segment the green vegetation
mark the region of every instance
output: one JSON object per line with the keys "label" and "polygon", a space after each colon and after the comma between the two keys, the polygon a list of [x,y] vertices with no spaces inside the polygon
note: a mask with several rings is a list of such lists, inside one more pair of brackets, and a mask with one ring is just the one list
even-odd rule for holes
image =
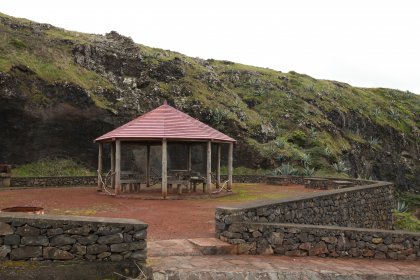
{"label": "green vegetation", "polygon": [[405,230],[409,231],[420,232],[420,220],[417,219],[413,214],[408,212],[404,213],[400,213],[394,210],[395,224],[396,229]]}
{"label": "green vegetation", "polygon": [[[60,82],[72,83],[85,89],[97,107],[111,111],[116,115],[145,110],[160,100],[167,99],[180,109],[191,114],[227,134],[236,137],[243,149],[252,150],[253,159],[243,163],[247,168],[237,167],[234,174],[263,174],[287,164],[301,174],[316,175],[347,176],[347,172],[355,173],[355,169],[340,163],[348,161],[348,155],[354,155],[356,149],[365,149],[364,160],[371,161],[377,160],[376,152],[386,156],[383,147],[396,139],[393,135],[400,135],[412,147],[420,145],[418,130],[418,114],[420,106],[420,97],[410,92],[379,88],[356,88],[341,82],[315,79],[292,71],[288,73],[226,61],[192,58],[172,51],[149,47],[139,44],[133,46],[139,50],[145,69],[153,69],[165,63],[175,63],[184,74],[179,78],[171,77],[170,68],[166,74],[170,78],[164,82],[151,75],[145,70],[144,76],[148,83],[141,91],[115,84],[115,79],[80,66],[72,53],[77,44],[94,45],[104,40],[104,36],[74,32],[50,26],[46,27],[23,19],[16,19],[0,13],[0,17],[27,27],[15,29],[4,23],[0,24],[0,72],[8,72],[13,66],[24,65],[33,72],[33,76],[51,83]],[[49,105],[49,100],[37,89],[26,89],[32,96],[33,102],[45,106]],[[373,130],[368,133],[359,128],[358,123],[364,123]],[[105,88],[112,98],[108,99],[99,93]],[[121,73],[118,79],[133,78]],[[139,105],[131,100],[141,100]],[[127,98],[120,98],[122,91]],[[367,178],[371,174],[361,174]]]}
{"label": "green vegetation", "polygon": [[399,192],[395,195],[397,196],[397,201],[396,208],[393,212],[395,220],[395,225],[396,229],[420,232],[420,222],[419,218],[420,208],[420,195],[408,192]]}
{"label": "green vegetation", "polygon": [[70,159],[45,159],[32,163],[22,165],[12,170],[12,176],[17,177],[29,177],[52,176],[83,176],[94,175],[95,173],[82,165]]}
{"label": "green vegetation", "polygon": [[298,170],[293,167],[293,166],[288,163],[287,164],[283,164],[278,168],[275,171],[275,175],[280,175],[284,176],[297,175],[298,171]]}

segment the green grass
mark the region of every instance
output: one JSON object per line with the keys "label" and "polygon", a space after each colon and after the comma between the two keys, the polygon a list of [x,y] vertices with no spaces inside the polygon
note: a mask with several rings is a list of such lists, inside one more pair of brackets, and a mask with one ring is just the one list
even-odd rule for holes
{"label": "green grass", "polygon": [[224,202],[247,202],[259,200],[278,199],[284,198],[288,196],[280,191],[273,193],[263,191],[264,186],[260,184],[251,184],[243,183],[241,184],[235,184],[234,189],[235,194],[234,195],[222,197],[217,199],[217,201]]}
{"label": "green grass", "polygon": [[23,165],[16,168],[12,169],[12,177],[30,177],[53,176],[85,176],[94,175],[95,173],[82,165],[70,159],[46,159],[35,162]]}
{"label": "green grass", "polygon": [[394,212],[395,224],[395,228],[400,230],[404,230],[416,232],[420,232],[420,220],[417,219],[413,214],[409,212],[403,213],[399,213],[395,211]]}

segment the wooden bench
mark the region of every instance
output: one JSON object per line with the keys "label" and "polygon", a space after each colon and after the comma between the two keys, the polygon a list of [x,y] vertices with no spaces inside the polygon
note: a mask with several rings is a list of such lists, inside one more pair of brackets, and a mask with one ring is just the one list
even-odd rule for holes
{"label": "wooden bench", "polygon": [[121,174],[121,180],[120,180],[122,191],[123,192],[130,191],[128,192],[136,191],[136,192],[140,191],[141,185],[141,184],[146,182],[143,178],[139,178],[139,173],[134,172],[130,171],[122,171]]}

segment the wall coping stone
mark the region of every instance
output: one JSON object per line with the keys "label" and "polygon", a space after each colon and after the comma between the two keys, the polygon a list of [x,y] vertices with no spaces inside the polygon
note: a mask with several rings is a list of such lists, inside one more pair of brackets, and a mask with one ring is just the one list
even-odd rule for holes
{"label": "wall coping stone", "polygon": [[29,220],[44,221],[65,222],[66,224],[79,223],[84,222],[92,224],[105,224],[112,226],[121,226],[129,224],[136,225],[142,225],[142,228],[146,228],[149,226],[141,220],[133,219],[114,218],[98,217],[74,216],[68,215],[39,215],[23,213],[0,212],[0,221],[25,221]]}

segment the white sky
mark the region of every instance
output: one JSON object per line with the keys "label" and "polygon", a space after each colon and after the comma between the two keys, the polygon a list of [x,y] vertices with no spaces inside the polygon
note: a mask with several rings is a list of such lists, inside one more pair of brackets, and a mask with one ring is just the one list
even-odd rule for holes
{"label": "white sky", "polygon": [[179,52],[194,57],[221,59],[270,68],[286,72],[292,70],[309,75],[316,78],[336,80],[363,87],[386,87],[407,90],[420,94],[420,1],[400,0],[387,1],[363,0],[342,1],[332,0],[287,0],[253,0],[189,0],[99,1],[89,0],[55,1],[41,0],[1,0],[0,5],[0,12],[54,25],[63,28],[82,32],[103,34],[112,30],[131,37],[138,43]]}

